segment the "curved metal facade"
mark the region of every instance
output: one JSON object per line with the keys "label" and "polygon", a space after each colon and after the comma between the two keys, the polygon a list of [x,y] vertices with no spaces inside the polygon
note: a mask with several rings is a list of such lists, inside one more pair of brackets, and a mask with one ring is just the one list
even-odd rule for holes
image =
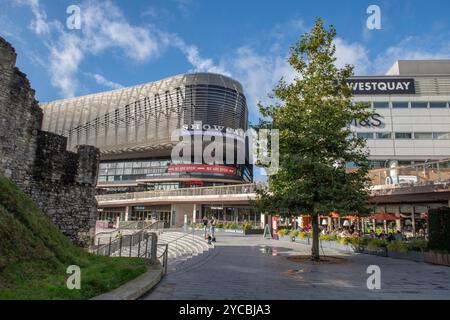
{"label": "curved metal facade", "polygon": [[207,73],[194,73],[174,76],[163,80],[126,88],[69,99],[40,104],[44,112],[43,129],[63,135],[68,138],[68,148],[72,150],[76,145],[85,144],[98,146],[103,154],[114,154],[158,150],[171,149],[172,143],[170,139],[173,130],[180,128],[185,124],[190,125],[196,121],[200,121],[205,124],[224,126],[230,128],[247,130],[248,111],[241,84],[236,81],[223,75]]}

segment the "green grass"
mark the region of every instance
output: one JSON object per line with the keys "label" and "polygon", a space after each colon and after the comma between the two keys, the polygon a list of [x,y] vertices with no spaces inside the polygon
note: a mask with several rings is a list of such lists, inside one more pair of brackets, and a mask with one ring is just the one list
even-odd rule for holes
{"label": "green grass", "polygon": [[[0,299],[87,299],[111,290],[138,276],[146,271],[144,260],[135,258],[114,258],[97,256],[90,254],[84,249],[75,246],[59,230],[43,212],[38,209],[30,199],[5,177],[0,176]],[[66,272],[68,265],[78,265],[81,270],[81,290],[69,290],[66,285],[66,281],[69,276]]]}

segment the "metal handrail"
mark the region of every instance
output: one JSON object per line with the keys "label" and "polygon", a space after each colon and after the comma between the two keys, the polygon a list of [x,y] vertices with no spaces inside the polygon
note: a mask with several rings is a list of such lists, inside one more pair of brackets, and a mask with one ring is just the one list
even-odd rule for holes
{"label": "metal handrail", "polygon": [[163,258],[162,265],[164,269],[164,275],[167,274],[168,256],[168,243],[164,244],[159,244],[159,246],[164,246],[165,248],[163,252],[158,258],[158,260],[162,258]]}

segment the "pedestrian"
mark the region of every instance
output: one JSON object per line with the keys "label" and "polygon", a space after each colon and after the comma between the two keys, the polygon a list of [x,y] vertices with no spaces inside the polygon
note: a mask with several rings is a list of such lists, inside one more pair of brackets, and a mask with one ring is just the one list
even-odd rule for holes
{"label": "pedestrian", "polygon": [[215,231],[216,221],[216,217],[215,219],[214,215],[210,221],[210,234],[211,232],[212,241],[215,242]]}
{"label": "pedestrian", "polygon": [[207,239],[207,230],[208,220],[206,216],[204,216],[202,220],[203,220],[204,228],[205,239]]}

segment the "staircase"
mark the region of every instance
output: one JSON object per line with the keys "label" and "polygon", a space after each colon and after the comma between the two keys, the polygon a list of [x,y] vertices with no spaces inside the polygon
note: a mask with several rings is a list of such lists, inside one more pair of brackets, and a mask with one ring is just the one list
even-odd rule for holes
{"label": "staircase", "polygon": [[159,244],[168,244],[168,273],[169,273],[181,270],[193,264],[198,263],[207,257],[213,250],[215,245],[208,245],[207,241],[201,237],[193,234],[176,231],[165,231],[158,236],[158,256],[160,256],[164,250],[164,246],[159,246]]}
{"label": "staircase", "polygon": [[[208,257],[209,253],[214,249],[214,245],[208,245],[207,241],[201,237],[194,234],[171,230],[165,230],[164,232],[160,232],[158,236],[157,257],[161,257],[165,249],[165,244],[168,244],[168,273],[175,272],[196,264]],[[123,246],[120,255],[124,257],[137,257],[139,250],[142,257],[144,251],[145,241],[142,241],[139,249],[139,245],[134,245],[131,249],[131,256],[130,253],[130,247]],[[113,256],[119,256],[119,250],[110,255]]]}

